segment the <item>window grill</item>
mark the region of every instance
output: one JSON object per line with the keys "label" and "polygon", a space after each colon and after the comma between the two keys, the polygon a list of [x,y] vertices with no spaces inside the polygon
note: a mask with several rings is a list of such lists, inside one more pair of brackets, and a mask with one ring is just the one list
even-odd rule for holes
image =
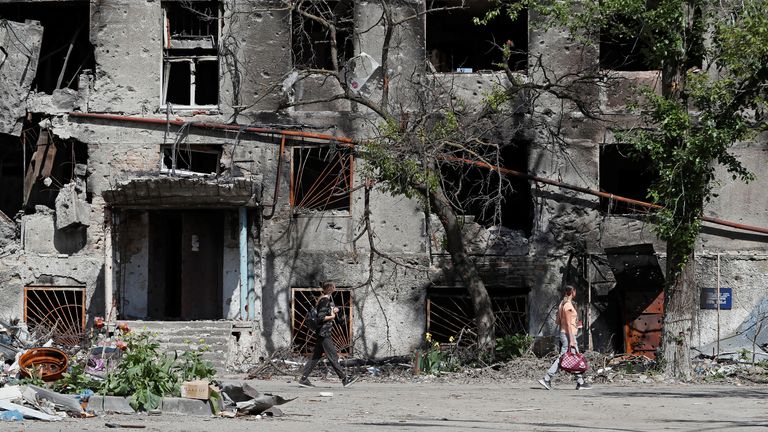
{"label": "window grill", "polygon": [[86,316],[85,307],[85,287],[71,286],[26,286],[24,290],[24,319],[31,334],[35,334],[39,340],[52,338],[57,344],[68,346],[74,346],[79,344],[85,336],[85,320]]}
{"label": "window grill", "polygon": [[[309,309],[315,305],[316,300],[321,294],[321,290],[316,288],[292,288],[292,348],[295,353],[305,355],[310,354],[314,348],[316,337],[315,332],[310,329],[306,321]],[[353,350],[352,331],[352,296],[351,291],[343,289],[337,289],[332,295],[334,303],[339,309],[339,318],[334,323],[331,335],[335,346],[341,356],[351,355]]]}

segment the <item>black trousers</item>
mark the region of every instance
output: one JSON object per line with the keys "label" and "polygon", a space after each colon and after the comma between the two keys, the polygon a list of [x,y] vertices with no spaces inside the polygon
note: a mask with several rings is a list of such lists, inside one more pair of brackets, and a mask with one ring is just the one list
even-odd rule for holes
{"label": "black trousers", "polygon": [[305,366],[302,376],[302,378],[307,378],[318,362],[321,358],[324,352],[332,367],[340,379],[344,379],[346,375],[339,364],[336,350],[330,335],[324,336],[318,335],[313,351],[312,356]]}

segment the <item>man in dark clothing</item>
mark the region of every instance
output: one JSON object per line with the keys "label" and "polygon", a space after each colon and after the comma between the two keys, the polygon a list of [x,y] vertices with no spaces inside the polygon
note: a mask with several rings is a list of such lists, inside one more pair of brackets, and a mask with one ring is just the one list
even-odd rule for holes
{"label": "man in dark clothing", "polygon": [[332,340],[331,334],[335,320],[339,310],[334,304],[331,296],[335,289],[335,284],[331,282],[324,282],[322,289],[322,294],[317,301],[316,308],[318,316],[323,320],[316,331],[317,338],[315,346],[313,350],[312,356],[305,366],[299,385],[303,387],[315,387],[309,380],[308,377],[324,353],[336,373],[342,381],[343,386],[347,387],[353,384],[357,379],[357,377],[351,377],[346,375],[339,364],[336,350]]}

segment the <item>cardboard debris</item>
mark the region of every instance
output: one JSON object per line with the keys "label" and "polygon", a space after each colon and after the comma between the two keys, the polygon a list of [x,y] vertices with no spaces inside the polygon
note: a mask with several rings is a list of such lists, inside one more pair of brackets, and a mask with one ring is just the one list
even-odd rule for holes
{"label": "cardboard debris", "polygon": [[181,397],[183,398],[203,400],[208,400],[210,396],[210,382],[207,380],[196,380],[194,381],[188,381],[183,383],[181,387]]}

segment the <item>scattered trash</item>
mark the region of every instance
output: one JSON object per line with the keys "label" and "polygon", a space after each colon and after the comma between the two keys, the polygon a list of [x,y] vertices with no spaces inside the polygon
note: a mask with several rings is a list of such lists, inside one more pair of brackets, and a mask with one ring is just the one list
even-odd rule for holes
{"label": "scattered trash", "polygon": [[333,392],[320,392],[319,395],[321,397],[333,397]]}
{"label": "scattered trash", "polygon": [[13,409],[15,410],[11,410],[0,412],[0,421],[23,421],[23,417],[22,413],[17,410]]}
{"label": "scattered trash", "polygon": [[[287,399],[280,396],[267,393],[260,393],[248,383],[230,382],[218,382],[224,404],[224,408],[223,412],[230,412],[234,409],[238,415],[255,415],[260,414],[276,405],[281,405],[290,402],[296,398]],[[228,416],[226,413],[222,415]]]}

